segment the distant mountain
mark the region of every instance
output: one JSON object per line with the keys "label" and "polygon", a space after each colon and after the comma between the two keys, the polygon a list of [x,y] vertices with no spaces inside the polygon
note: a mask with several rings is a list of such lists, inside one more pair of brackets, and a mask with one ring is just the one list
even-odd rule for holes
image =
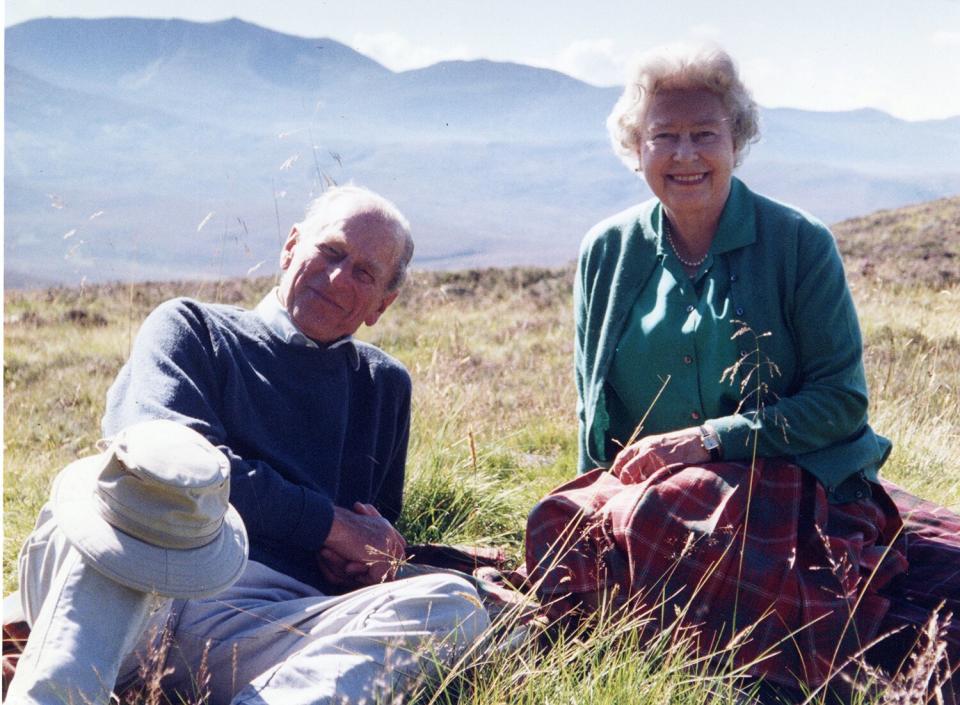
{"label": "distant mountain", "polygon": [[[280,239],[326,182],[354,180],[392,197],[411,218],[417,240],[416,264],[432,267],[561,263],[574,259],[581,235],[595,221],[650,194],[640,178],[623,169],[610,150],[603,122],[620,91],[591,86],[558,72],[505,62],[451,60],[413,71],[393,72],[335,40],[288,36],[234,19],[215,23],[119,18],[99,20],[44,19],[6,29],[6,207],[5,246],[7,281],[211,277],[273,270]],[[873,110],[833,113],[763,109],[764,135],[739,172],[757,190],[808,209],[827,222],[960,192],[960,118],[910,123]]]}
{"label": "distant mountain", "polygon": [[145,20],[121,18],[100,20],[35,20],[6,29],[6,62],[51,83],[101,96],[159,108],[191,119],[234,125],[246,118],[263,130],[264,118],[277,119],[292,109],[302,113],[304,101],[321,94],[340,95],[354,87],[375,83],[391,73],[377,63],[333,40],[309,40],[276,33],[238,20],[201,24],[177,20]]}
{"label": "distant mountain", "polygon": [[957,155],[960,151],[960,119],[907,122],[873,109],[826,113],[787,109],[770,109],[763,111],[764,140],[759,150],[764,157],[795,160],[802,154],[808,161],[834,166],[874,171],[883,175],[918,176],[957,171]]}

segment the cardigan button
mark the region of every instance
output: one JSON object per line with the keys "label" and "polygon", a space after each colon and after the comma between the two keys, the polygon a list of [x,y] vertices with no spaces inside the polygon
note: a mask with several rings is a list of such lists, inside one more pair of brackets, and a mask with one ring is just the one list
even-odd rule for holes
{"label": "cardigan button", "polygon": [[737,307],[735,311],[736,315],[741,317],[744,313],[744,309],[741,307]]}
{"label": "cardigan button", "polygon": [[697,411],[693,411],[690,415],[691,419],[695,420],[695,421],[700,419],[700,415]]}
{"label": "cardigan button", "polygon": [[692,364],[693,360],[692,356],[686,354],[683,358],[683,362],[688,365]]}
{"label": "cardigan button", "polygon": [[734,273],[730,275],[729,280],[732,282],[736,282],[738,279],[738,275],[735,273]]}
{"label": "cardigan button", "polygon": [[696,308],[692,305],[687,305],[686,310],[689,313],[693,312],[695,309]]}

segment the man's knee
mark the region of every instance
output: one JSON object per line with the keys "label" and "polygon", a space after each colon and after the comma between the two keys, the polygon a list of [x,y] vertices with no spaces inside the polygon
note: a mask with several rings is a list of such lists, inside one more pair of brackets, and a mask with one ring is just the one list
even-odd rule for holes
{"label": "man's knee", "polygon": [[465,578],[445,573],[437,573],[405,579],[394,584],[402,587],[401,595],[417,602],[423,602],[426,614],[421,615],[426,627],[437,636],[448,639],[461,645],[477,639],[489,625],[490,621],[481,599],[474,586]]}

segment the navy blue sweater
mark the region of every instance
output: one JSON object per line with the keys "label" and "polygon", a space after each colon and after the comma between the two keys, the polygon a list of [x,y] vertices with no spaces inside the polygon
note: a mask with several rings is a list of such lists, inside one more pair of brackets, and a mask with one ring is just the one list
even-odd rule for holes
{"label": "navy blue sweater", "polygon": [[330,349],[293,345],[282,341],[254,311],[224,305],[204,304],[188,299],[174,299],[159,306],[148,316],[138,334],[132,352],[109,391],[102,429],[107,438],[129,424],[153,418],[169,418],[197,430],[226,453],[231,463],[231,501],[244,520],[250,537],[251,558],[321,589],[326,589],[317,567],[317,553],[327,537],[333,518],[333,505],[350,508],[355,501],[372,503],[392,523],[400,513],[409,427],[411,380],[401,364],[375,347],[357,342],[343,345]]}

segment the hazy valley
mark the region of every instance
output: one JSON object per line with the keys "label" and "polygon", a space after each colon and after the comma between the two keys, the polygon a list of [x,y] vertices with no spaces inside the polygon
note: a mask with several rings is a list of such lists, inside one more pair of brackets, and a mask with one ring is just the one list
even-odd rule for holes
{"label": "hazy valley", "polygon": [[[279,240],[325,183],[353,180],[391,196],[411,218],[418,242],[416,265],[422,268],[564,264],[574,259],[580,238],[592,223],[649,195],[641,179],[627,172],[609,150],[603,122],[620,89],[591,86],[556,72],[510,63],[456,60],[397,74],[334,40],[287,36],[236,20],[207,24],[170,20],[36,20],[6,29],[5,260],[7,286],[123,280],[205,278],[272,272]],[[756,190],[803,207],[828,222],[960,192],[960,118],[910,123],[871,109],[834,114],[765,107],[763,140],[753,148],[739,174]]]}

